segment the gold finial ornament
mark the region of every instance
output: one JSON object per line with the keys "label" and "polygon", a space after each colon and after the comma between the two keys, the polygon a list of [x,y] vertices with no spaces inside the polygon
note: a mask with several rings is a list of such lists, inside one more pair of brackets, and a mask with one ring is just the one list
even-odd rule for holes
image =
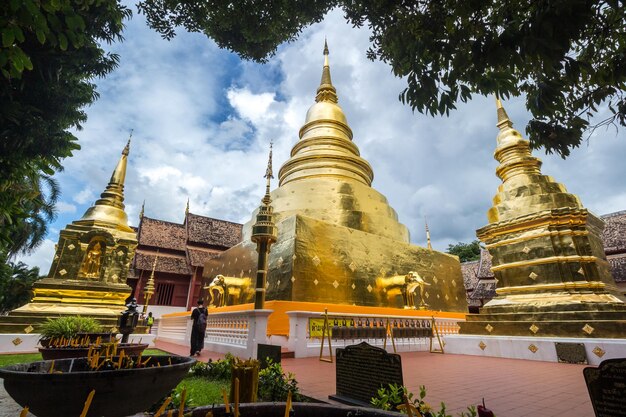
{"label": "gold finial ornament", "polygon": [[490,223],[477,231],[477,236],[486,246],[492,258],[492,271],[497,282],[496,297],[482,307],[479,314],[470,314],[461,326],[461,334],[485,334],[485,323],[496,323],[500,335],[524,336],[537,325],[528,320],[541,322],[541,334],[547,336],[580,337],[580,328],[587,322],[593,322],[597,333],[583,337],[621,337],[626,331],[626,306],[623,296],[619,294],[604,253],[601,237],[604,222],[584,208],[577,196],[567,192],[565,186],[541,173],[541,161],[532,155],[529,142],[515,129],[500,99],[496,97],[497,125],[499,130],[494,157],[499,163],[495,173],[502,180],[487,216]]}
{"label": "gold finial ornament", "polygon": [[431,250],[433,249],[431,243],[431,238],[427,221],[425,219],[425,227],[427,242],[427,247],[430,251]]}
{"label": "gold finial ornament", "polygon": [[145,210],[145,200],[143,200],[139,216],[140,219],[143,219]]}
{"label": "gold finial ornament", "polygon": [[317,93],[315,101],[320,102],[325,101],[333,103],[337,103],[338,99],[335,88],[332,83],[330,71],[329,60],[329,52],[328,45],[325,39],[324,50],[324,62],[321,80],[320,85],[317,90]]}
{"label": "gold finial ornament", "polygon": [[185,216],[187,216],[189,214],[190,210],[190,201],[189,196],[187,199],[185,211]]}
{"label": "gold finial ornament", "polygon": [[270,194],[270,182],[273,177],[272,168],[272,144],[270,141],[270,149],[267,168],[264,176],[267,180],[266,188],[266,192],[264,196],[256,218],[256,222],[252,227],[251,241],[257,244],[258,257],[257,266],[257,275],[255,291],[255,309],[264,309],[267,275],[267,261],[271,246],[277,239],[277,229],[273,218]]}
{"label": "gold finial ornament", "polygon": [[144,300],[143,315],[145,316],[147,312],[148,307],[150,300],[153,295],[155,291],[154,278],[156,267],[159,255],[159,251],[158,249],[154,259],[150,276],[144,288]]}
{"label": "gold finial ornament", "polygon": [[130,139],[129,139],[112,174],[108,184],[98,200],[85,213],[80,220],[81,222],[98,223],[107,223],[126,231],[132,231],[128,224],[128,218],[125,211],[124,198],[124,185],[127,167],[127,163],[130,147]]}

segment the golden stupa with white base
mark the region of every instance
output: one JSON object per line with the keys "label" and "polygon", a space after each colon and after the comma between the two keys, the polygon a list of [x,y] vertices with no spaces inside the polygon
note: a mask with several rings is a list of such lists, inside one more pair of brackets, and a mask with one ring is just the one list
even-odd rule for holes
{"label": "golden stupa with white base", "polygon": [[[373,172],[369,163],[361,157],[345,115],[339,105],[336,90],[332,83],[328,58],[328,49],[325,45],[323,73],[314,103],[309,109],[290,157],[279,170],[279,187],[271,192],[274,220],[278,229],[277,241],[272,245],[269,257],[266,291],[266,308],[281,311],[298,310],[347,312],[352,311],[363,313],[370,306],[369,313],[393,314],[402,311],[423,314],[467,311],[465,292],[458,257],[409,244],[409,229],[398,221],[397,214],[382,194],[372,188]],[[212,307],[225,307],[246,304],[253,300],[255,289],[251,287],[256,270],[256,246],[251,240],[251,231],[257,212],[243,228],[243,242],[208,261],[205,267],[205,294]]]}
{"label": "golden stupa with white base", "polygon": [[577,196],[567,192],[564,186],[540,171],[541,161],[532,155],[529,144],[513,126],[501,103],[497,100],[498,127],[500,131],[494,156],[500,163],[495,172],[503,180],[488,212],[489,225],[477,230],[477,236],[486,246],[492,257],[492,270],[497,281],[496,297],[482,307],[479,314],[468,315],[465,323],[460,323],[460,334],[503,336],[600,338],[624,338],[626,334],[626,305],[613,280],[600,237],[604,225],[603,221],[583,207]]}
{"label": "golden stupa with white base", "polygon": [[137,243],[136,233],[128,224],[128,218],[124,208],[124,184],[130,143],[130,139],[125,148],[106,188],[94,205],[88,209],[82,217],[68,225],[61,231],[50,270],[47,277],[35,283],[33,287],[34,296],[31,302],[11,312],[0,324],[0,329],[7,331],[22,330],[25,326],[42,322],[45,318],[66,315],[79,315],[97,318],[103,323],[114,324],[125,307],[125,302],[132,290],[126,283],[129,268]]}

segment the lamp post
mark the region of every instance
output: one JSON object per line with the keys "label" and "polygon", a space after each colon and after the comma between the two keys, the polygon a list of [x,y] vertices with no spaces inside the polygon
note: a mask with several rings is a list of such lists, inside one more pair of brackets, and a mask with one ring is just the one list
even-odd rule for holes
{"label": "lamp post", "polygon": [[149,302],[155,291],[154,278],[155,270],[158,258],[158,250],[154,260],[152,269],[151,274],[144,288],[144,303],[142,315],[145,317],[146,316]]}
{"label": "lamp post", "polygon": [[277,241],[277,229],[273,221],[273,209],[271,205],[270,190],[270,179],[273,178],[272,167],[272,145],[270,142],[270,150],[268,164],[265,176],[267,180],[266,187],[266,192],[256,217],[256,221],[252,228],[251,240],[257,244],[258,259],[256,284],[255,293],[255,302],[254,309],[264,309],[267,273],[267,260],[271,245]]}

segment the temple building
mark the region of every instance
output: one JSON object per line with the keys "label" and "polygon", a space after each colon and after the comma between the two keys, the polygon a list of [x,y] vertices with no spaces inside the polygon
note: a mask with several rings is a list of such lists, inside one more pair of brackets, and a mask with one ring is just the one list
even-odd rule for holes
{"label": "temple building", "polygon": [[[313,104],[308,111],[290,158],[283,164],[278,173],[278,186],[270,195],[273,216],[278,232],[269,254],[266,287],[266,308],[279,312],[298,310],[347,312],[353,305],[360,312],[395,314],[402,312],[420,314],[455,312],[461,317],[467,308],[459,260],[454,256],[410,244],[408,229],[398,221],[397,214],[383,195],[371,187],[374,175],[370,164],[361,156],[331,80],[328,49],[325,45],[321,82]],[[206,296],[212,307],[237,306],[250,309],[256,290],[254,276],[257,270],[256,244],[252,242],[252,227],[257,219],[257,209],[243,228],[242,242],[208,261],[204,271]],[[269,332],[287,332],[284,328],[277,330],[270,315]]]}
{"label": "temple building", "polygon": [[[599,216],[604,221],[605,227],[601,234],[605,255],[609,263],[611,273],[620,292],[626,296],[626,210]],[[485,248],[481,248],[480,260],[465,262],[461,264],[470,312],[475,313],[496,295],[496,287],[495,276],[491,270],[492,264],[492,259],[489,253]]]}
{"label": "temple building", "polygon": [[[491,267],[487,268],[486,259],[476,267],[476,274],[484,276],[488,268],[494,273],[495,296],[480,309],[480,313],[467,315],[466,322],[460,323],[460,333],[470,335],[597,338],[623,337],[626,330],[626,303],[615,282],[603,246],[602,233],[606,223],[584,208],[579,199],[550,177],[541,173],[541,161],[531,154],[529,142],[516,130],[499,100],[497,100],[498,129],[497,144],[494,156],[500,164],[495,172],[502,181],[487,214],[489,224],[477,231],[477,236],[485,245],[491,256]],[[619,238],[605,236],[606,247],[615,246],[611,251],[619,252]]]}
{"label": "temple building", "polygon": [[105,324],[116,325],[119,314],[125,309],[125,302],[131,293],[131,289],[126,283],[130,265],[137,243],[135,230],[129,226],[124,203],[124,184],[130,147],[130,139],[125,147],[108,183],[100,198],[85,213],[79,220],[74,221],[61,230],[54,257],[47,277],[36,282],[33,287],[34,296],[31,302],[11,312],[8,317],[3,318],[1,326],[3,331],[13,330],[21,333],[26,326],[36,325],[49,317],[57,317],[63,315],[81,315],[95,317]]}
{"label": "temple building", "polygon": [[240,242],[242,225],[191,213],[187,205],[183,223],[181,224],[151,218],[144,215],[142,210],[137,231],[138,244],[132,264],[132,272],[127,281],[139,303],[144,305],[144,288],[154,269],[154,279],[155,293],[150,300],[148,310],[158,317],[162,314],[187,310],[195,305],[201,291],[201,278],[204,272],[204,263],[218,254]]}

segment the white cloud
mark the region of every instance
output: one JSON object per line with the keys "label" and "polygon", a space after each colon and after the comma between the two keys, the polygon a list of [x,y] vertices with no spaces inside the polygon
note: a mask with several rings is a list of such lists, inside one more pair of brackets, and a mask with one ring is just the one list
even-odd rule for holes
{"label": "white cloud", "polygon": [[74,195],[73,198],[74,201],[79,204],[83,204],[93,202],[95,199],[95,195],[92,189],[88,187],[83,189],[79,192]]}
{"label": "white cloud", "polygon": [[[241,61],[200,34],[181,33],[170,43],[146,27],[141,14],[128,23],[124,43],[112,46],[121,59],[120,67],[106,79],[97,81],[101,98],[87,110],[90,118],[78,134],[82,149],[64,163],[66,170],[58,176],[65,196],[72,196],[73,202],[90,205],[105,187],[130,131],[134,128],[125,189],[127,212],[135,220],[144,199],[148,216],[181,223],[188,196],[192,212],[245,223],[259,203],[264,187],[264,175],[269,141],[273,138],[275,172],[287,160],[321,79],[323,38],[328,36],[332,79],[362,155],[371,163],[375,173],[374,187],[388,198],[403,223],[409,227],[414,242],[424,244],[424,217],[428,219],[435,249],[444,250],[449,243],[474,240],[476,229],[487,224],[486,214],[499,183],[493,153],[497,132],[493,98],[478,97],[451,113],[450,117],[431,117],[413,113],[397,99],[406,82],[393,76],[387,64],[366,60],[365,52],[369,44],[369,31],[345,24],[341,11],[334,10],[320,23],[305,30],[296,42],[282,45],[268,66]],[[601,214],[626,208],[626,194],[621,183],[626,174],[624,133],[597,132],[588,144],[574,150],[568,161],[536,152],[544,161],[543,172],[564,183],[589,209]],[[509,114],[521,132],[529,118],[522,97],[505,103]],[[56,240],[58,235],[51,232],[49,239]]]}
{"label": "white cloud", "polygon": [[46,276],[49,271],[55,251],[56,241],[49,239],[45,239],[33,254],[17,256],[15,260],[16,262],[20,261],[23,262],[31,267],[40,267],[40,275]]}
{"label": "white cloud", "polygon": [[75,205],[62,201],[58,201],[56,205],[57,209],[58,209],[59,213],[75,213],[77,209]]}

